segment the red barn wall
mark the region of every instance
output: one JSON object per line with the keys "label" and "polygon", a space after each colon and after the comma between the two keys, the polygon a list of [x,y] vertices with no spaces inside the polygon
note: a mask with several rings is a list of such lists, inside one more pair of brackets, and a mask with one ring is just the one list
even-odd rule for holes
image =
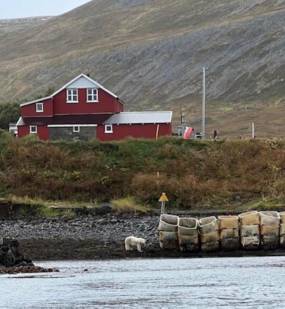
{"label": "red barn wall", "polygon": [[37,128],[38,134],[37,132],[38,137],[42,140],[48,140],[49,138],[49,130],[47,126],[38,126]]}
{"label": "red barn wall", "polygon": [[29,134],[29,126],[18,126],[18,137],[23,137]]}
{"label": "red barn wall", "polygon": [[21,115],[23,118],[28,117],[49,117],[53,116],[53,101],[52,99],[49,99],[45,100],[37,102],[38,103],[43,103],[44,109],[44,111],[42,112],[36,112],[36,103],[31,104],[27,105],[21,107]]}
{"label": "red barn wall", "polygon": [[123,111],[123,105],[119,101],[119,100],[108,93],[101,89],[98,89],[98,102],[92,103],[87,103],[87,93],[86,89],[78,89],[78,95],[79,103],[66,103],[67,100],[66,95],[67,97],[66,88],[53,98],[54,104],[54,115],[63,115],[70,114],[68,115],[77,114],[84,114],[107,113],[117,113]]}
{"label": "red barn wall", "polygon": [[[101,125],[97,127],[97,138],[101,141],[106,141],[121,140],[129,137],[134,138],[138,138],[155,139],[157,130],[157,124],[135,124],[131,125],[127,124],[123,124],[119,125],[113,125],[113,133],[105,133],[105,126]],[[158,137],[166,136],[170,136],[172,133],[172,128],[171,124],[159,124],[159,132]]]}
{"label": "red barn wall", "polygon": [[[121,140],[127,138],[136,138],[155,139],[157,130],[157,124],[135,124],[133,125],[124,124],[120,125],[113,125],[113,133],[109,134],[105,133],[105,125],[98,125],[96,134],[98,140],[103,141],[110,141]],[[37,136],[42,140],[49,140],[49,130],[47,126],[41,125],[37,125]],[[159,124],[159,132],[158,137],[169,136],[172,134],[172,129],[171,124]],[[30,128],[29,124],[24,126],[18,126],[18,137],[23,137],[30,134]]]}
{"label": "red barn wall", "polygon": [[[37,136],[42,140],[48,140],[49,138],[48,127],[43,125],[39,126],[37,126]],[[18,126],[18,137],[22,137],[26,136],[30,134],[30,127],[29,125],[26,125],[22,126]]]}

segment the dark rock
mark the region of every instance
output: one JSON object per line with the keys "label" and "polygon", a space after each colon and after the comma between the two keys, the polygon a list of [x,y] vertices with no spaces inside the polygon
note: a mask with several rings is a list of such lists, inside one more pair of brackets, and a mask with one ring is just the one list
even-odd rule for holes
{"label": "dark rock", "polygon": [[33,264],[31,260],[24,257],[24,255],[20,252],[19,247],[19,242],[16,240],[4,239],[1,241],[0,250],[0,265],[7,267],[22,266],[33,266]]}
{"label": "dark rock", "polygon": [[99,207],[95,208],[95,214],[98,215],[104,215],[108,214],[112,212],[112,205],[108,203],[102,203],[104,204],[100,204]]}
{"label": "dark rock", "polygon": [[7,267],[1,267],[0,265],[0,274],[10,274],[27,273],[46,273],[55,272],[59,272],[59,270],[50,268],[46,269],[41,267],[35,266],[31,265],[33,266],[25,266]]}

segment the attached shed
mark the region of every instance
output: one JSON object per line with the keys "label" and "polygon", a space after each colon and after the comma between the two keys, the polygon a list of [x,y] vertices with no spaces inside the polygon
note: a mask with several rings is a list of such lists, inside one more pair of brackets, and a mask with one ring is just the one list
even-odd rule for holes
{"label": "attached shed", "polygon": [[172,134],[172,128],[171,124],[172,118],[172,111],[164,111],[160,112],[152,111],[147,111],[145,112],[123,112],[116,114],[112,116],[104,122],[104,127],[100,126],[98,128],[97,135],[98,139],[103,141],[120,140],[126,138],[136,138],[155,139],[164,136],[168,136]]}

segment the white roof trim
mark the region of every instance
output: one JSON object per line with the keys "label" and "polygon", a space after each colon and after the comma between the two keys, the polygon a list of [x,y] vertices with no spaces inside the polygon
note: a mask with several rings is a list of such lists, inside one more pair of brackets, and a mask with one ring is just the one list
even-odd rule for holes
{"label": "white roof trim", "polygon": [[22,117],[20,117],[17,122],[16,125],[17,126],[25,125],[24,124],[24,122]]}
{"label": "white roof trim", "polygon": [[171,123],[172,121],[172,111],[148,111],[144,112],[121,112],[116,114],[112,116],[103,123],[105,124],[154,124]]}
{"label": "white roof trim", "polygon": [[99,125],[95,124],[66,124],[62,125],[58,124],[59,125],[49,125],[47,126],[51,128],[62,127],[72,127],[76,126],[83,127],[96,127]]}
{"label": "white roof trim", "polygon": [[41,98],[36,100],[21,104],[20,107],[24,106],[39,102],[45,100],[50,99],[65,89],[70,85],[76,81],[78,79],[82,77],[86,78],[88,80],[92,83],[99,88],[103,90],[112,96],[116,98],[118,98],[119,97],[104,87],[99,83],[88,76],[82,73],[70,81],[58,90],[51,95],[47,97]]}
{"label": "white roof trim", "polygon": [[38,99],[25,103],[20,104],[20,107],[36,103],[47,100],[47,99],[51,99],[52,97],[53,96],[50,96],[46,97]]}
{"label": "white roof trim", "polygon": [[79,77],[77,78],[84,77],[90,81],[91,82],[98,86],[98,87],[106,92],[112,96],[116,98],[118,98],[118,96],[104,87],[99,83],[96,81],[92,79],[88,76],[84,74],[80,74],[82,75],[78,76]]}

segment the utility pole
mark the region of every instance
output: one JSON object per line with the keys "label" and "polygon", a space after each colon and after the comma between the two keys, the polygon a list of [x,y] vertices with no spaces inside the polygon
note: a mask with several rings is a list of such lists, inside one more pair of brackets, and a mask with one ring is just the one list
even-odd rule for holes
{"label": "utility pole", "polygon": [[184,123],[184,116],[182,104],[180,104],[180,125],[182,126]]}
{"label": "utility pole", "polygon": [[253,121],[251,127],[252,125],[252,139],[255,139],[255,124]]}
{"label": "utility pole", "polygon": [[207,68],[203,67],[203,90],[202,107],[202,138],[205,139],[206,135],[206,102],[206,69]]}

